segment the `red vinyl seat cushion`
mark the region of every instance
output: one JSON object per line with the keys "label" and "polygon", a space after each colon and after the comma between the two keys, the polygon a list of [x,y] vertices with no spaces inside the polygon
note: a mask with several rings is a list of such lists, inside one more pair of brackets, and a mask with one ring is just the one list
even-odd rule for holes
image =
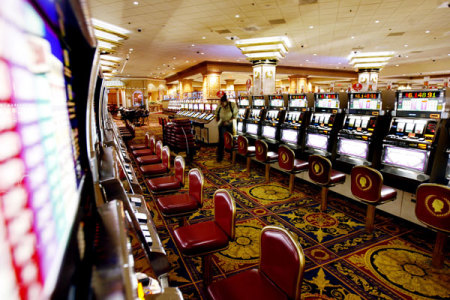
{"label": "red vinyl seat cushion", "polygon": [[208,252],[215,251],[226,247],[229,242],[229,238],[225,232],[217,225],[215,221],[208,221],[204,222],[198,223],[192,225],[176,228],[174,231],[174,239],[178,247],[183,254],[194,256],[201,255]]}
{"label": "red vinyl seat cushion", "polygon": [[274,300],[283,299],[288,299],[286,294],[277,287],[261,272],[257,269],[251,269],[222,280],[214,282],[207,288],[207,292],[210,299],[217,300],[242,299],[256,299],[261,300],[270,299]]}
{"label": "red vinyl seat cushion", "polygon": [[187,194],[176,194],[174,195],[170,195],[156,198],[156,202],[159,208],[164,215],[174,215],[186,212],[186,213],[194,211],[198,209],[198,202]]}
{"label": "red vinyl seat cushion", "polygon": [[144,164],[142,165],[149,164],[156,164],[161,162],[161,160],[159,156],[155,155],[143,155],[145,156],[140,156],[136,158],[136,161],[140,164]]}
{"label": "red vinyl seat cushion", "polygon": [[331,170],[330,175],[330,180],[329,184],[336,184],[345,181],[345,174],[341,172],[335,170]]}
{"label": "red vinyl seat cushion", "polygon": [[178,189],[181,187],[181,182],[174,176],[166,176],[164,177],[149,179],[147,181],[149,187],[152,192],[157,192],[168,191]]}
{"label": "red vinyl seat cushion", "polygon": [[295,173],[297,173],[308,169],[309,165],[310,164],[306,161],[301,160],[299,159],[295,159],[294,162],[293,170],[290,172]]}
{"label": "red vinyl seat cushion", "polygon": [[153,154],[151,150],[147,148],[145,149],[136,150],[132,151],[133,156],[137,157],[141,156],[145,156]]}
{"label": "red vinyl seat cushion", "polygon": [[159,164],[141,165],[139,168],[144,175],[154,175],[163,174],[167,172],[168,171],[166,166],[163,166],[165,165],[161,163]]}
{"label": "red vinyl seat cushion", "polygon": [[381,193],[380,201],[383,202],[391,199],[396,197],[397,193],[395,189],[384,185],[383,184],[380,195]]}
{"label": "red vinyl seat cushion", "polygon": [[132,144],[131,146],[130,144],[130,149],[133,150],[139,150],[147,148],[147,145],[145,144]]}

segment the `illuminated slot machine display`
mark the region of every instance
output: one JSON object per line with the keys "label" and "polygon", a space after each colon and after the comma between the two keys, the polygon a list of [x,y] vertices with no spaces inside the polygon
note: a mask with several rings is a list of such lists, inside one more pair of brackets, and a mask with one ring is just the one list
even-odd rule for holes
{"label": "illuminated slot machine display", "polygon": [[306,94],[288,94],[288,106],[284,122],[281,126],[281,132],[280,141],[288,146],[294,150],[302,149],[304,137],[305,129],[309,122],[310,112],[307,106],[308,106],[307,98]]}
{"label": "illuminated slot machine display", "polygon": [[406,188],[400,187],[408,191],[416,188],[418,184],[428,181],[433,182],[440,182],[445,175],[445,150],[449,145],[445,145],[446,125],[448,121],[448,104],[446,100],[444,90],[420,90],[414,91],[397,91],[395,107],[387,136],[383,139],[382,171],[393,183],[406,186]]}
{"label": "illuminated slot machine display", "polygon": [[261,136],[262,130],[262,122],[264,118],[265,114],[265,107],[266,105],[264,96],[252,96],[252,101],[249,113],[246,124],[246,135],[251,138],[257,139]]}
{"label": "illuminated slot machine display", "polygon": [[268,143],[275,144],[279,143],[280,135],[280,125],[284,122],[286,113],[283,95],[268,95],[269,103],[268,108],[265,114],[264,120],[262,123],[262,136]]}
{"label": "illuminated slot machine display", "polygon": [[384,135],[384,113],[382,106],[381,92],[354,92],[349,94],[348,110],[345,116],[343,128],[338,132],[337,160],[343,167],[347,166],[347,172],[355,165],[378,165],[381,154],[381,140]]}
{"label": "illuminated slot machine display", "polygon": [[238,105],[237,125],[237,133],[241,135],[246,133],[245,132],[246,122],[247,116],[248,118],[250,104],[248,96],[240,96],[238,100],[237,107]]}
{"label": "illuminated slot machine display", "polygon": [[318,154],[332,158],[335,153],[337,134],[342,125],[343,115],[340,108],[339,93],[314,93],[314,110],[311,115],[310,123],[307,129],[305,151],[311,154]]}

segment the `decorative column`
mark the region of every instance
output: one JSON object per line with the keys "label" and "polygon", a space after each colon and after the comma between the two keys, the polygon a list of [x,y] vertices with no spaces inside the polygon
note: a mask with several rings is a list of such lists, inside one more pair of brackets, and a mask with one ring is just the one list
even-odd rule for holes
{"label": "decorative column", "polygon": [[376,91],[378,87],[378,76],[380,69],[358,69],[358,81],[362,86],[361,92],[362,91]]}
{"label": "decorative column", "polygon": [[276,65],[278,60],[284,58],[290,45],[290,40],[285,36],[278,36],[274,37],[257,38],[238,40],[235,44],[242,52],[253,64],[253,95],[274,94],[276,91],[275,79],[276,75]]}
{"label": "decorative column", "polygon": [[218,91],[220,91],[220,74],[222,73],[210,73],[208,74],[203,74],[203,87],[202,89],[203,93],[203,97],[206,99],[218,99],[217,94]]}
{"label": "decorative column", "polygon": [[289,76],[289,92],[290,94],[294,94],[298,92],[297,85],[297,78],[294,76]]}
{"label": "decorative column", "polygon": [[226,86],[226,90],[229,91],[233,91],[235,90],[234,85],[235,80],[233,79],[227,79],[225,80]]}
{"label": "decorative column", "polygon": [[192,93],[193,91],[192,82],[193,84],[193,79],[183,79],[182,81],[181,79],[181,84],[180,88],[181,88],[180,90],[182,94],[187,93]]}
{"label": "decorative column", "polygon": [[393,56],[395,52],[389,51],[383,52],[371,52],[367,53],[357,52],[352,52],[349,57],[350,62],[358,72],[358,83],[361,84],[361,91],[376,91],[378,88],[378,75],[381,68],[388,63],[388,62]]}

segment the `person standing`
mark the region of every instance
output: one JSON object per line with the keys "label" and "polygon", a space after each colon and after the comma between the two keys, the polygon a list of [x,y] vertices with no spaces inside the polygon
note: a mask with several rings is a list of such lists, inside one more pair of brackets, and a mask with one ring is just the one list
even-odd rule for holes
{"label": "person standing", "polygon": [[235,133],[235,121],[237,117],[238,113],[238,109],[236,103],[228,101],[226,93],[220,98],[220,104],[216,110],[215,114],[216,116],[216,121],[218,122],[219,140],[217,151],[217,162],[221,162],[223,160],[224,150],[224,135],[226,131],[227,131],[234,135]]}

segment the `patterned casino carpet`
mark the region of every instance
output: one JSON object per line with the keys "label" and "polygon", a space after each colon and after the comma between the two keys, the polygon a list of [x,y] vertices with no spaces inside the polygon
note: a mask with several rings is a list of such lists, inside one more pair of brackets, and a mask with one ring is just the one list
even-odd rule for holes
{"label": "patterned casino carpet", "polygon": [[[271,169],[271,182],[264,185],[263,167],[252,161],[251,176],[246,177],[244,160],[239,160],[233,167],[227,155],[222,163],[215,162],[215,148],[203,146],[191,162],[187,163],[187,170],[196,166],[202,170],[205,180],[205,201],[203,209],[191,216],[188,221],[194,223],[212,218],[213,211],[212,198],[214,191],[219,188],[228,189],[236,200],[237,208],[236,238],[229,248],[214,255],[214,280],[257,266],[259,255],[259,235],[261,228],[269,224],[283,226],[297,235],[306,255],[306,269],[302,287],[302,299],[450,299],[450,263],[447,258],[445,268],[440,270],[432,269],[430,263],[435,234],[431,231],[377,210],[376,229],[370,234],[364,231],[365,207],[355,202],[335,194],[330,194],[329,207],[325,213],[320,212],[318,202],[320,195],[318,187],[297,179],[294,194],[288,195],[288,175]],[[164,220],[159,213],[139,172],[139,179],[144,190],[147,203],[153,214],[155,222],[171,263],[170,284],[180,288],[186,299],[205,299],[201,279],[199,258],[186,258],[181,256],[172,239],[172,230],[178,226],[177,220],[171,219]],[[148,127],[137,127],[137,136],[131,143],[142,141],[144,133],[148,130],[161,138],[161,130],[157,123],[157,118],[153,116]]]}

